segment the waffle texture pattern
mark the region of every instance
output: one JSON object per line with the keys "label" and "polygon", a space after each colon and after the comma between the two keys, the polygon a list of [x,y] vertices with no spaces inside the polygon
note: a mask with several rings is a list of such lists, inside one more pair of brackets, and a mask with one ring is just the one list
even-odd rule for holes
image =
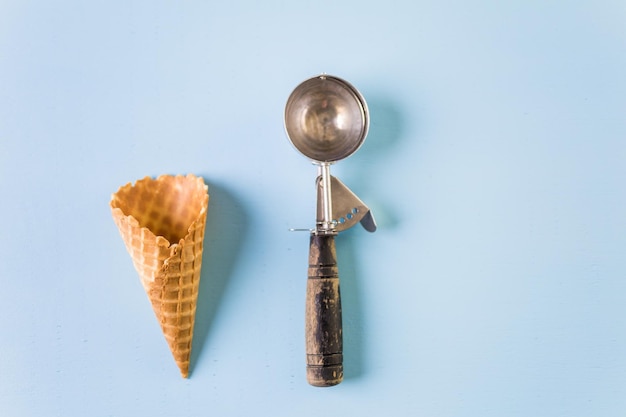
{"label": "waffle texture pattern", "polygon": [[190,174],[186,176],[162,175],[155,179],[147,176],[133,184],[126,184],[113,194],[110,203],[113,217],[140,278],[166,340],[183,377],[188,378],[201,268],[204,236],[209,197],[208,189],[202,178]]}

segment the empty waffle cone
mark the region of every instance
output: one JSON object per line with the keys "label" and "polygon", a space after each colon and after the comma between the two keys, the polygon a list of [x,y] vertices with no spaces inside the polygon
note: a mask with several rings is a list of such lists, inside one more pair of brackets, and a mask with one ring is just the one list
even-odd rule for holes
{"label": "empty waffle cone", "polygon": [[202,179],[191,174],[186,176],[176,176],[162,175],[155,179],[148,177],[122,187],[113,195],[110,203],[113,217],[135,266],[172,353],[183,377],[188,376],[197,299],[199,286],[204,234],[209,197],[208,188]]}

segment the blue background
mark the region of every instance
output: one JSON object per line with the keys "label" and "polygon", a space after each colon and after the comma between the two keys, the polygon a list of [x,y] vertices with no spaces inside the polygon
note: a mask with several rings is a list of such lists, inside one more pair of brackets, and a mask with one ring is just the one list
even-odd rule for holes
{"label": "blue background", "polygon": [[[622,0],[566,1],[244,1],[3,1],[0,5],[0,289],[0,414],[4,416],[261,415],[286,416],[353,415],[478,416],[623,416],[626,409],[626,4]],[[303,318],[309,236],[287,230],[313,226],[315,206],[315,168],[288,143],[282,121],[285,100],[298,83],[323,71],[349,80],[364,94],[371,111],[371,133],[359,152],[331,170],[370,206],[380,225],[375,235],[356,227],[337,237],[344,307],[345,381],[333,389],[312,388],[305,381]],[[112,192],[125,183],[166,173],[203,175],[211,191],[191,377],[181,379],[107,206]]]}

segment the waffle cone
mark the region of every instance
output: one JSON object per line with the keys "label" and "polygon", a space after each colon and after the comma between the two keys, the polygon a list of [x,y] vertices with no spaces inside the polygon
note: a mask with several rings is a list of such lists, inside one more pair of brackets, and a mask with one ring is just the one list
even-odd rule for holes
{"label": "waffle cone", "polygon": [[122,187],[113,195],[110,203],[113,217],[140,278],[171,351],[183,377],[188,376],[202,257],[204,234],[209,197],[208,188],[202,179],[191,174],[186,176],[176,176],[162,175],[155,179],[148,177]]}

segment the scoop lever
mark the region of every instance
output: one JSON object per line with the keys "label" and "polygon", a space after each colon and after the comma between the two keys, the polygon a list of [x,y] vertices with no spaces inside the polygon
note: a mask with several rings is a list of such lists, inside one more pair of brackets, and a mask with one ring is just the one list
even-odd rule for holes
{"label": "scoop lever", "polygon": [[[337,178],[331,175],[330,188],[331,188],[332,204],[331,213],[335,231],[339,232],[350,228],[359,222],[368,232],[374,232],[377,228],[375,220],[369,208],[344,184]],[[323,187],[322,176],[317,177],[317,223],[322,222],[324,217],[323,210]]]}

